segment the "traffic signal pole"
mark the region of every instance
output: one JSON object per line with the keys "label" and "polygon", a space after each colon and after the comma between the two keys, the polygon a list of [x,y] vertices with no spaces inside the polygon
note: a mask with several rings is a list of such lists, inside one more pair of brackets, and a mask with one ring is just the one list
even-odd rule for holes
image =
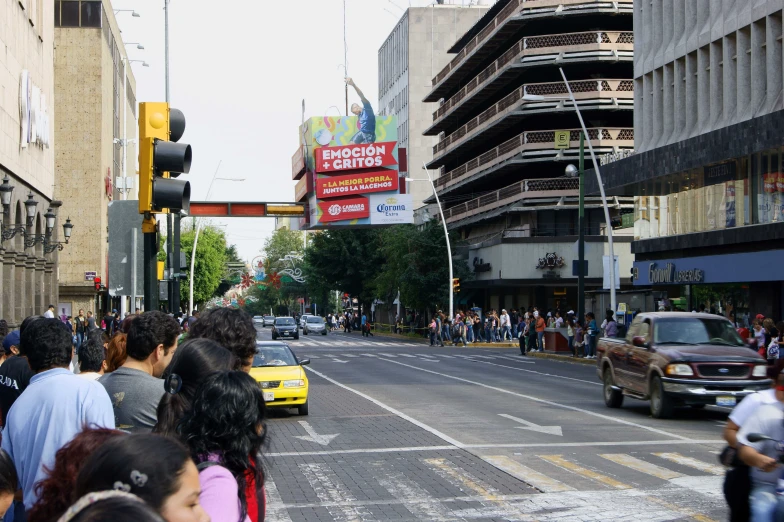
{"label": "traffic signal pole", "polygon": [[143,249],[144,283],[143,287],[144,293],[144,307],[146,311],[157,310],[159,306],[158,291],[157,268],[157,258],[158,244],[157,223],[154,217],[150,214],[146,215],[142,225],[143,237]]}
{"label": "traffic signal pole", "polygon": [[[179,211],[167,213],[167,241],[166,252],[167,266],[169,270],[168,295],[169,311],[175,314],[180,311],[180,280],[179,276],[180,270],[180,235],[181,219]],[[164,0],[165,22],[165,99],[166,103],[170,103],[169,46],[169,0]]]}

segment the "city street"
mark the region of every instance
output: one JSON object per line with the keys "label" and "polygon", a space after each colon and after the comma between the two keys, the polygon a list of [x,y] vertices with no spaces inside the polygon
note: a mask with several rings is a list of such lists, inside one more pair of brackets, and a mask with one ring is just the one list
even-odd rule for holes
{"label": "city street", "polygon": [[[431,348],[426,344],[340,333],[299,338],[288,342],[299,358],[310,358],[310,416],[273,410],[269,422],[270,443],[266,451],[267,488],[270,520],[543,520],[722,520],[727,516],[721,490],[724,471],[715,457],[722,446],[720,432],[728,411],[715,408],[680,410],[672,420],[651,419],[647,403],[629,400],[619,411],[605,408],[593,366],[521,357],[516,349]],[[261,329],[260,339],[269,339],[269,329]]]}

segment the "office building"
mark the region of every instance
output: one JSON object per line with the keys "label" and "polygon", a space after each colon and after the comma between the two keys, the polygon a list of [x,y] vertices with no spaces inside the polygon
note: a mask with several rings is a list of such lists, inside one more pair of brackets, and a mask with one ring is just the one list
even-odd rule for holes
{"label": "office building", "polygon": [[[458,305],[497,309],[537,306],[541,309],[578,309],[577,282],[572,263],[577,259],[579,179],[565,176],[566,165],[579,163],[580,123],[569,97],[559,69],[563,69],[588,127],[588,139],[598,155],[621,154],[633,147],[633,4],[631,0],[612,2],[589,0],[500,0],[448,50],[455,55],[434,77],[425,102],[440,102],[424,135],[437,137],[428,166],[437,173],[436,188],[443,204],[446,224],[467,243],[468,262],[476,274],[472,281],[463,282]],[[609,254],[603,208],[599,198],[588,197],[585,206],[585,258],[588,262],[587,290],[601,290],[604,280],[603,257]],[[632,261],[630,252],[631,230],[622,215],[632,211],[632,198],[616,198],[610,202],[610,212],[616,225],[614,249],[622,271],[629,272]],[[586,166],[591,163],[586,143]],[[564,137],[563,143],[556,144],[556,135]]]}
{"label": "office building", "polygon": [[[743,322],[759,313],[779,319],[784,311],[781,268],[784,252],[777,243],[784,237],[784,178],[782,174],[784,135],[782,44],[782,20],[784,1],[742,0],[719,2],[671,2],[655,0],[635,3],[634,24],[637,43],[634,60],[635,104],[635,155],[602,167],[606,191],[617,196],[634,196],[634,272],[623,276],[632,277],[635,287],[650,287],[660,292],[662,305],[693,309],[704,307]],[[587,191],[595,193],[598,187],[592,178]]]}
{"label": "office building", "polygon": [[[135,177],[137,150],[136,143],[127,143],[123,140],[132,140],[137,136],[135,80],[110,0],[59,0],[54,2],[54,36],[57,53],[54,63],[54,78],[56,99],[54,135],[58,144],[55,162],[57,196],[62,199],[76,231],[69,247],[61,253],[60,276],[60,307],[70,315],[77,315],[79,309],[96,312],[121,308],[118,297],[113,302],[110,294],[121,293],[108,278],[108,205],[112,200],[135,197],[117,188],[122,185],[123,161],[127,162],[125,169],[128,177]],[[95,277],[101,278],[101,288],[96,290]]]}
{"label": "office building", "polygon": [[61,219],[49,223],[51,234],[47,234],[48,208],[60,213],[72,211],[54,201],[54,100],[54,35],[52,2],[45,0],[6,1],[0,11],[0,94],[0,176],[2,180],[3,209],[0,248],[0,316],[14,328],[28,315],[44,313],[49,304],[57,304],[58,296],[57,280],[58,252],[49,248],[62,236]]}
{"label": "office building", "polygon": [[[419,179],[426,178],[421,166],[433,157],[432,148],[437,142],[436,137],[424,136],[423,132],[432,122],[431,114],[438,104],[421,102],[429,92],[431,78],[452,59],[447,51],[454,41],[472,27],[488,11],[490,0],[471,3],[461,2],[434,4],[427,7],[408,7],[380,49],[378,55],[379,115],[397,115],[399,147],[406,148],[410,177]],[[430,184],[418,182],[409,185],[406,190],[413,195],[414,209],[421,208],[425,199],[433,194]]]}

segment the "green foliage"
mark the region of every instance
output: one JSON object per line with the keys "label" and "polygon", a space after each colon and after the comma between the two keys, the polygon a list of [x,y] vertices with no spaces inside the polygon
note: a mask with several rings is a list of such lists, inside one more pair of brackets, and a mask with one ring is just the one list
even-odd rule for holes
{"label": "green foliage", "polygon": [[278,229],[266,241],[263,250],[265,259],[269,264],[270,269],[277,271],[290,267],[287,263],[280,261],[287,255],[292,254],[302,255],[304,250],[303,232],[284,229]]}
{"label": "green foliage", "polygon": [[[194,303],[202,303],[212,298],[224,275],[224,270],[227,259],[227,247],[224,232],[206,225],[199,233],[194,270],[196,275],[194,281]],[[185,253],[188,266],[190,265],[195,234],[193,230],[183,230],[181,234],[181,250]],[[185,279],[181,285],[181,301],[187,305],[189,297],[189,279]],[[191,276],[189,268],[186,272],[189,278]]]}

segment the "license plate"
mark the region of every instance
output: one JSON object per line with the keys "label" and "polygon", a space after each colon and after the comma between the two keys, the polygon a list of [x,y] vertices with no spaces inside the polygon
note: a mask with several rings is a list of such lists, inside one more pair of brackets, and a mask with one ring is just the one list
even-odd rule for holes
{"label": "license plate", "polygon": [[716,405],[719,406],[732,407],[736,405],[736,398],[731,396],[720,396],[716,398]]}
{"label": "license plate", "polygon": [[274,401],[274,392],[266,391],[263,392],[263,397],[265,402],[269,402]]}
{"label": "license plate", "polygon": [[290,335],[290,332],[283,332],[282,334],[283,336],[287,336]]}

